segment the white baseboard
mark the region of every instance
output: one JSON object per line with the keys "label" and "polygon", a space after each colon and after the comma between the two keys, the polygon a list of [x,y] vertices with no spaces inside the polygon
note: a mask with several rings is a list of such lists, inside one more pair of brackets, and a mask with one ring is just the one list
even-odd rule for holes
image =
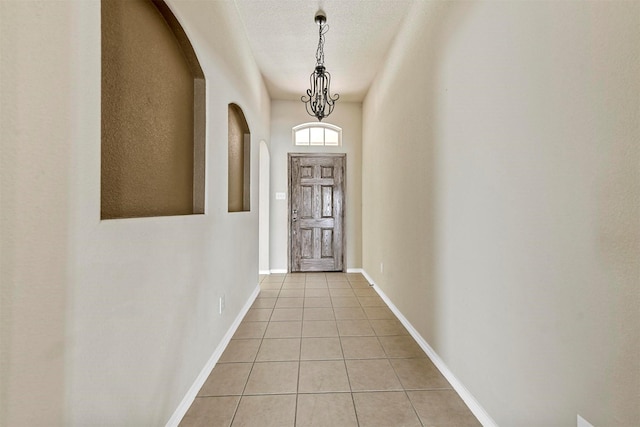
{"label": "white baseboard", "polygon": [[259,293],[261,287],[257,286],[223,338],[203,368],[177,408],[172,415],[165,427],[177,427],[196,397],[199,391],[212,371],[223,352],[226,348],[237,329]]}
{"label": "white baseboard", "polygon": [[393,312],[424,351],[437,368],[448,381],[474,415],[484,427],[498,427],[496,423],[467,389],[455,376],[440,357],[404,316],[379,287],[375,283],[371,277],[364,271],[361,272]]}
{"label": "white baseboard", "polygon": [[286,274],[288,271],[285,269],[273,269],[269,270],[259,270],[259,274],[261,275],[280,274]]}
{"label": "white baseboard", "polygon": [[[370,284],[370,285],[374,286],[375,284],[373,280],[368,274],[367,272],[362,269],[359,270],[361,270],[360,272],[367,280]],[[376,288],[376,291],[378,291],[379,295],[382,291],[378,289],[380,288]],[[386,299],[386,296],[385,297]]]}
{"label": "white baseboard", "polygon": [[595,427],[579,415],[577,415],[577,427]]}
{"label": "white baseboard", "polygon": [[[288,269],[272,269],[270,270],[261,270],[260,269],[259,274],[269,275],[267,274],[277,274],[288,273]],[[348,273],[363,273],[364,275],[364,270],[361,268],[347,268],[346,271]]]}

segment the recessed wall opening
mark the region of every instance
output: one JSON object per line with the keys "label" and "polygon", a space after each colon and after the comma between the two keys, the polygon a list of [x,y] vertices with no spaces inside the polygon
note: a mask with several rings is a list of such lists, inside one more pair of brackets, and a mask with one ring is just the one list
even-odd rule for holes
{"label": "recessed wall opening", "polygon": [[101,170],[101,219],[197,214],[204,213],[205,159],[205,84],[204,75],[189,39],[168,6],[161,0],[101,0],[102,65]]}
{"label": "recessed wall opening", "polygon": [[228,109],[228,212],[235,212],[250,211],[250,162],[251,154],[250,131],[242,109],[237,104],[229,104]]}

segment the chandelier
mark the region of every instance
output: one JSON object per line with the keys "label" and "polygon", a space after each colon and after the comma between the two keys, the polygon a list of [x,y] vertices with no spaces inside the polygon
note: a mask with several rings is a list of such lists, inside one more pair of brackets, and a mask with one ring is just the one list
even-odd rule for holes
{"label": "chandelier", "polygon": [[329,116],[335,107],[335,103],[339,98],[338,93],[333,96],[330,93],[330,86],[331,76],[324,66],[324,35],[328,32],[329,28],[326,22],[326,14],[320,9],[316,14],[314,19],[319,27],[319,40],[316,55],[316,64],[314,72],[310,76],[310,89],[307,89],[306,95],[301,97],[301,101],[305,103],[306,110],[309,115],[314,116],[320,121],[325,117]]}

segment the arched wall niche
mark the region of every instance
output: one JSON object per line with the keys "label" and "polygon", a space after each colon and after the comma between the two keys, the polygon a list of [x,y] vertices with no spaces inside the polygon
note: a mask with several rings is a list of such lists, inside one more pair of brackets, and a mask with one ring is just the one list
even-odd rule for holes
{"label": "arched wall niche", "polygon": [[237,104],[231,103],[228,107],[228,212],[235,212],[250,211],[250,168],[251,146],[250,130],[243,112],[241,108]]}
{"label": "arched wall niche", "polygon": [[101,193],[101,219],[197,214],[204,213],[205,161],[205,82],[204,75],[192,46],[182,27],[165,2],[161,0],[101,0],[102,66]]}

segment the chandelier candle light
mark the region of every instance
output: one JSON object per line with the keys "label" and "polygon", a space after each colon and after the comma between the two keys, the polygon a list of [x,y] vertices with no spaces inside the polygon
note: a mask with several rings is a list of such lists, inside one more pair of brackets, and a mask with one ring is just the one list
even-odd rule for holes
{"label": "chandelier candle light", "polygon": [[316,66],[314,71],[310,77],[310,89],[307,89],[306,96],[301,96],[301,101],[305,103],[306,109],[309,115],[314,116],[320,121],[325,117],[329,116],[335,107],[335,103],[339,98],[338,94],[330,96],[330,83],[331,77],[324,65],[324,54],[323,50],[324,44],[324,37],[329,28],[326,22],[326,14],[320,9],[316,14],[314,19],[319,27],[319,40],[316,55]]}

